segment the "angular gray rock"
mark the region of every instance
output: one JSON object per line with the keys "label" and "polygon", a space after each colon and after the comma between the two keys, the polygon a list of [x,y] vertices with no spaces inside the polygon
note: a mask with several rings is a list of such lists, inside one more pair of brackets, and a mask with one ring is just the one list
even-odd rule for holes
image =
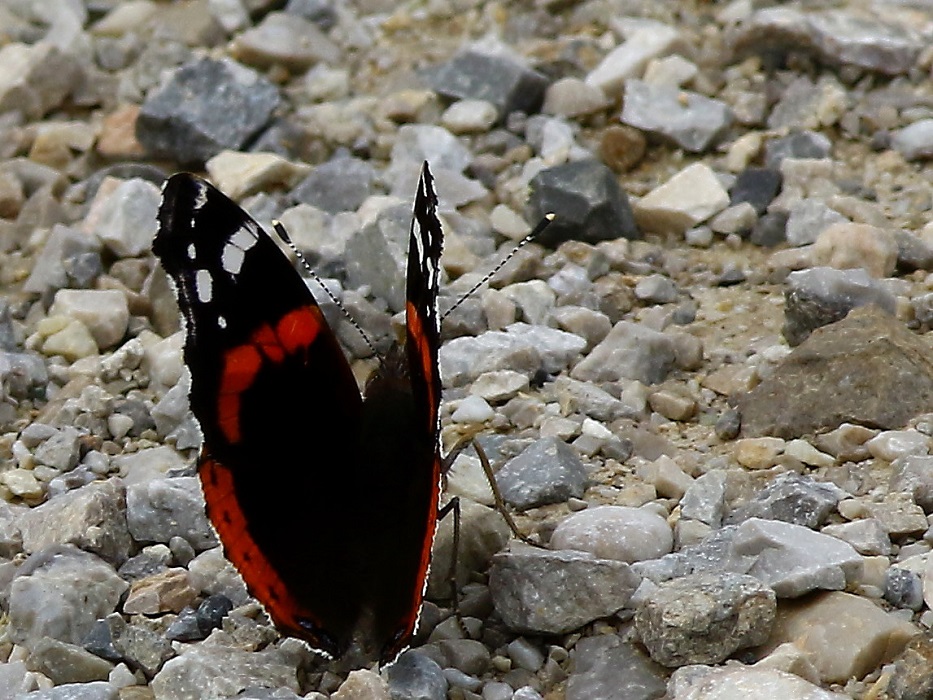
{"label": "angular gray rock", "polygon": [[776,597],[773,590],[752,576],[724,572],[696,574],[666,582],[649,594],[636,613],[635,626],[639,636],[654,661],[671,668],[694,664],[718,664],[740,649],[757,646],[768,640],[776,611]]}
{"label": "angular gray rock", "polygon": [[693,153],[701,153],[713,146],[729,127],[733,119],[732,112],[724,102],[706,97],[698,93],[664,85],[647,83],[636,79],[626,81],[621,121],[628,125],[670,140],[683,149]]}
{"label": "angular gray rock", "polygon": [[106,562],[94,555],[80,550],[71,545],[52,547],[31,555],[19,569],[10,586],[9,599],[10,639],[29,648],[45,636],[72,644],[80,644],[97,620],[113,612],[128,586]]}
{"label": "angular gray rock", "polygon": [[96,554],[114,566],[120,566],[127,558],[133,545],[127,525],[126,508],[126,489],[118,477],[106,481],[92,483],[82,488],[61,494],[41,505],[24,512],[19,521],[23,539],[23,547],[27,553],[34,553],[57,544],[71,544],[86,551]]}
{"label": "angular gray rock", "polygon": [[561,503],[572,497],[582,497],[587,481],[586,470],[574,449],[558,438],[546,437],[536,441],[517,456],[504,464],[496,474],[496,480],[504,500],[511,505],[522,510],[552,503]]}
{"label": "angular gray rock", "polygon": [[127,509],[126,515],[129,530],[135,540],[142,543],[167,542],[173,537],[180,537],[189,542],[198,552],[216,546],[217,542],[204,510],[204,500],[197,477],[177,477],[175,478],[153,479],[146,482],[129,486],[126,493]]}
{"label": "angular gray rock", "polygon": [[528,203],[528,218],[534,225],[549,213],[559,214],[535,240],[541,244],[555,247],[565,240],[579,240],[594,244],[600,241],[620,238],[635,239],[641,237],[627,196],[620,186],[613,171],[596,160],[580,160],[541,170],[530,182],[531,192]]}
{"label": "angular gray rock", "polygon": [[610,616],[625,606],[641,581],[624,562],[600,559],[586,553],[570,551],[549,551],[518,543],[494,557],[489,576],[489,587],[496,610],[503,621],[512,631],[539,634],[564,634],[598,618]]}
{"label": "angular gray rock", "polygon": [[785,321],[782,331],[790,346],[796,346],[805,340],[814,329],[833,323],[845,317],[853,308],[873,304],[893,316],[896,308],[896,296],[881,282],[872,278],[864,269],[843,270],[827,267],[815,267],[790,273],[786,279],[785,300]]}
{"label": "angular gray rock", "polygon": [[280,101],[278,88],[258,73],[229,59],[217,60],[205,58],[187,64],[176,70],[167,83],[147,96],[138,117],[136,136],[152,156],[169,158],[179,163],[200,164],[225,149],[239,149],[267,123]]}

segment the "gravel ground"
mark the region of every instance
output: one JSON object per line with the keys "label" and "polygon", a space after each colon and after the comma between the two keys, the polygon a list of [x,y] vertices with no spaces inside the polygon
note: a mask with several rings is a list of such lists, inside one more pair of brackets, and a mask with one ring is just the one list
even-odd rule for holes
{"label": "gravel ground", "polygon": [[[933,154],[933,7],[923,2],[625,2],[614,0],[473,1],[195,0],[172,3],[106,0],[0,0],[0,639],[0,697],[35,699],[334,698],[516,699],[930,698],[933,612],[933,348],[927,337],[933,322],[933,191],[928,163]],[[391,667],[351,671],[313,656],[300,642],[279,637],[223,555],[205,515],[194,464],[201,436],[188,408],[177,306],[151,251],[161,181],[180,168],[201,171],[266,225],[279,218],[331,290],[382,352],[399,324],[406,235],[418,169],[428,159],[435,174],[446,236],[442,306],[448,308],[509,253],[545,212],[558,216],[547,230],[445,319],[443,443],[475,434],[494,464],[500,488],[521,529],[545,547],[511,542],[474,454],[465,451],[448,474],[447,493],[463,499],[463,541],[457,561],[463,626],[451,614],[444,577],[452,553],[450,523],[441,523],[418,643]],[[323,304],[361,379],[375,366],[368,347],[332,303]],[[309,426],[301,447],[311,456],[341,450]],[[290,484],[275,467],[258,474],[271,500]],[[308,556],[299,533],[292,533],[296,556]]]}

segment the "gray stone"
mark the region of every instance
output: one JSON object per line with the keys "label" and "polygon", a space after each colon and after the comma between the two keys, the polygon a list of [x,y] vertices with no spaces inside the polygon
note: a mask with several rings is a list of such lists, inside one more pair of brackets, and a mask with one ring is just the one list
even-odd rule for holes
{"label": "gray stone", "polygon": [[549,545],[552,549],[585,551],[601,558],[632,562],[660,557],[670,552],[673,545],[673,538],[670,526],[665,519],[656,512],[647,509],[605,505],[593,507],[570,515],[559,523],[553,533]]}
{"label": "gray stone", "polygon": [[795,131],[786,136],[770,140],[765,144],[765,166],[774,169],[779,168],[785,159],[823,159],[828,157],[831,151],[832,143],[828,137],[821,132],[806,131]]}
{"label": "gray stone", "polygon": [[775,592],[752,576],[729,573],[705,573],[679,578],[663,584],[649,595],[635,614],[635,626],[640,638],[654,661],[669,667],[678,667],[690,664],[714,664],[722,662],[738,650],[760,645],[768,639],[776,612]]}
{"label": "gray stone", "polygon": [[626,82],[624,103],[621,118],[623,123],[665,138],[689,152],[701,153],[712,147],[725,132],[733,121],[732,113],[725,103],[696,93],[669,86],[646,83],[640,80],[632,79]]}
{"label": "gray stone", "polygon": [[789,210],[786,225],[786,239],[791,245],[798,246],[810,244],[816,241],[820,233],[834,223],[847,222],[847,218],[817,199],[804,198],[793,204]]}
{"label": "gray stone", "polygon": [[27,553],[35,553],[57,544],[71,544],[97,555],[114,566],[122,564],[129,555],[133,543],[127,527],[125,489],[121,479],[108,479],[107,481],[92,483],[82,488],[61,494],[41,505],[24,512],[19,521],[23,539],[23,547]]}
{"label": "gray stone", "polygon": [[165,85],[148,96],[142,107],[137,123],[137,137],[151,155],[170,158],[181,163],[201,163],[223,150],[240,148],[266,124],[280,100],[278,90],[272,83],[253,71],[230,60],[217,61],[205,58],[187,64],[176,70]]}
{"label": "gray stone", "polygon": [[15,42],[7,44],[0,49],[0,113],[18,112],[31,119],[36,119],[62,104],[74,88],[81,75],[81,64],[72,57],[67,55],[58,47],[49,42],[40,42],[30,45]]}
{"label": "gray stone", "polygon": [[603,634],[596,636],[584,637],[575,644],[571,653],[572,667],[566,686],[566,700],[655,700],[663,696],[666,688],[668,671],[653,661],[640,647],[613,634]]}
{"label": "gray stone", "polygon": [[566,240],[580,240],[590,243],[621,238],[635,239],[641,237],[626,194],[620,187],[613,171],[598,161],[585,159],[551,167],[540,171],[530,182],[531,192],[528,203],[528,220],[539,221],[548,213],[560,213],[535,241],[553,247]]}
{"label": "gray stone", "polygon": [[673,340],[667,335],[640,324],[621,320],[612,329],[603,341],[572,369],[570,376],[576,380],[594,382],[613,382],[624,378],[637,380],[645,384],[655,384],[661,382],[674,367],[676,359]]}
{"label": "gray stone", "polygon": [[635,297],[642,301],[651,304],[666,304],[676,302],[679,297],[679,291],[675,283],[668,277],[658,274],[654,274],[639,280],[634,289]]}
{"label": "gray stone", "polygon": [[371,287],[373,295],[386,300],[393,312],[403,311],[405,303],[405,288],[397,282],[404,278],[408,248],[411,212],[408,204],[384,208],[374,221],[360,229],[346,244],[346,272],[349,285],[354,288],[366,284]]}
{"label": "gray stone", "polygon": [[806,270],[794,272],[787,276],[785,295],[785,321],[783,333],[791,346],[799,345],[815,329],[841,320],[854,308],[872,304],[893,316],[896,308],[896,298],[888,288],[873,278],[864,270],[838,270],[827,267],[817,267]]}
{"label": "gray stone", "polygon": [[782,177],[780,171],[775,169],[756,167],[749,167],[739,173],[730,190],[730,205],[734,206],[743,203],[751,204],[759,215],[763,214],[781,189]]}
{"label": "gray stone", "polygon": [[151,687],[157,697],[174,698],[231,697],[251,687],[260,686],[276,688],[283,687],[296,693],[299,689],[296,664],[277,649],[254,652],[250,652],[223,646],[210,646],[194,645],[186,649],[185,653],[167,661],[152,681]]}
{"label": "gray stone", "polygon": [[890,491],[910,494],[914,501],[918,505],[928,514],[933,511],[933,456],[925,455],[908,455],[899,458],[892,463],[892,472],[889,487]]}
{"label": "gray stone", "polygon": [[404,700],[446,700],[447,696],[448,684],[441,667],[432,659],[426,655],[416,650],[409,650],[401,655],[396,663],[389,667],[387,674],[387,678],[390,694],[393,699]]}
{"label": "gray stone", "polygon": [[461,52],[447,62],[438,67],[431,78],[432,88],[439,94],[449,99],[479,99],[494,104],[501,119],[516,110],[530,114],[538,111],[542,103],[545,90],[549,82],[546,77],[509,55],[491,53],[472,48]]}
{"label": "gray stone", "polygon": [[105,681],[94,681],[89,683],[70,683],[47,689],[34,691],[22,696],[17,696],[17,700],[119,700],[120,694],[118,688]]}
{"label": "gray stone", "polygon": [[232,56],[246,64],[265,69],[275,66],[282,66],[297,74],[320,62],[335,65],[343,60],[340,48],[315,24],[299,15],[281,12],[270,12],[256,25],[237,35],[229,49]]}
{"label": "gray stone", "polygon": [[541,326],[533,326],[523,323],[511,324],[505,331],[488,331],[478,336],[457,338],[442,345],[439,353],[442,377],[447,386],[463,386],[486,372],[508,370],[530,375],[541,369],[555,374],[564,368],[584,350],[587,341],[573,334]]}
{"label": "gray stone", "polygon": [[111,643],[116,654],[131,667],[140,669],[149,678],[155,676],[167,661],[175,657],[176,653],[171,643],[162,635],[146,627],[126,623],[119,614],[112,614],[103,622],[109,629]]}
{"label": "gray stone", "polygon": [[294,201],[311,205],[326,212],[335,213],[345,211],[356,211],[366,198],[373,193],[373,186],[376,174],[374,168],[368,162],[353,158],[336,158],[314,168],[310,174],[292,190],[291,196]]}
{"label": "gray stone", "polygon": [[780,598],[798,597],[816,589],[831,590],[842,590],[861,576],[863,558],[847,543],[801,526],[775,521],[751,518],[738,527],[732,545],[733,551],[740,557],[754,557],[754,562],[745,572],[768,584]]}
{"label": "gray stone", "polygon": [[188,541],[198,552],[216,546],[216,538],[204,512],[204,500],[197,477],[175,477],[177,478],[154,479],[128,487],[126,496],[127,506],[126,514],[129,530],[136,542],[167,542],[173,537],[181,537]]}
{"label": "gray stone", "polygon": [[774,52],[785,53],[791,50],[809,51],[824,63],[837,66],[851,66],[888,75],[905,74],[914,64],[924,44],[913,30],[890,22],[878,14],[846,9],[806,12],[790,7],[777,6],[756,11],[734,38],[734,47],[739,54]]}
{"label": "gray stone", "polygon": [[846,91],[832,74],[827,74],[812,82],[807,76],[801,76],[794,79],[783,89],[779,100],[772,110],[767,122],[769,128],[775,130],[801,128],[817,130],[834,124],[848,109]]}
{"label": "gray stone", "polygon": [[520,454],[503,465],[496,474],[496,480],[505,501],[517,508],[523,510],[548,504],[564,502],[570,497],[582,497],[587,481],[586,470],[573,448],[557,438],[541,438],[533,443]]}
{"label": "gray stone", "polygon": [[[906,329],[901,323],[869,306],[855,309],[843,320],[816,330],[784,360],[771,376],[739,399],[743,434],[748,436],[771,435],[786,439],[833,429],[846,422],[889,428],[902,427],[912,417],[933,411],[933,355],[926,343]],[[853,382],[852,377],[861,377],[860,381]]]}
{"label": "gray stone", "polygon": [[846,523],[833,524],[823,527],[821,532],[838,538],[850,544],[861,554],[865,556],[888,556],[892,550],[891,542],[888,532],[879,520],[872,518],[865,518]]}
{"label": "gray stone", "polygon": [[639,579],[625,562],[601,559],[586,553],[570,551],[550,551],[519,544],[494,557],[489,576],[489,587],[496,610],[503,621],[512,631],[537,634],[562,634],[576,629],[596,619],[611,615],[625,606],[638,586]]}
{"label": "gray stone", "polygon": [[738,523],[751,518],[760,518],[785,522],[814,529],[820,526],[835,509],[837,503],[847,494],[831,483],[820,483],[807,476],[800,476],[790,471],[778,476],[747,503],[730,516],[729,522]]}
{"label": "gray stone", "polygon": [[893,565],[886,570],[885,577],[884,599],[892,605],[899,608],[906,608],[918,612],[924,605],[922,577],[916,572]]}
{"label": "gray stone", "polygon": [[893,233],[897,246],[897,268],[904,271],[921,270],[933,270],[933,247],[925,240],[903,229],[895,229]]}
{"label": "gray stone", "polygon": [[892,134],[891,145],[908,160],[922,160],[933,157],[933,118],[918,120]]}
{"label": "gray stone", "polygon": [[95,199],[91,217],[85,221],[84,228],[91,231],[106,248],[120,257],[136,257],[149,250],[157,228],[157,215],[160,199],[159,188],[147,181],[137,177],[120,183],[100,201]]}
{"label": "gray stone", "polygon": [[784,698],[788,700],[847,700],[850,695],[828,691],[792,673],[780,670],[739,665],[730,665],[725,667],[690,666],[679,669],[674,673],[668,686],[668,697],[672,700],[719,700],[725,698]]}
{"label": "gray stone", "polygon": [[657,22],[646,20],[637,20],[632,22],[625,41],[607,54],[594,69],[587,74],[585,81],[587,85],[598,88],[606,95],[612,97],[620,96],[627,81],[639,77],[652,59],[658,58],[674,50],[680,38],[680,33],[676,28]]}
{"label": "gray stone", "polygon": [[82,435],[78,430],[70,426],[66,426],[50,435],[33,449],[33,456],[38,463],[62,471],[68,471],[76,467],[79,461]]}
{"label": "gray stone", "polygon": [[696,478],[687,489],[680,501],[681,512],[682,518],[697,520],[717,529],[721,524],[725,513],[726,489],[727,476],[723,470],[717,469],[706,473]]}
{"label": "gray stone", "polygon": [[49,638],[42,638],[34,644],[27,659],[29,670],[41,672],[57,685],[72,683],[87,683],[95,681],[106,681],[113,667],[112,663],[91,653],[80,646],[63,642]]}
{"label": "gray stone", "polygon": [[95,555],[81,551],[70,545],[52,547],[31,555],[18,570],[10,586],[9,601],[10,638],[16,643],[32,646],[41,638],[48,637],[72,644],[80,644],[96,620],[113,612],[128,584],[119,577],[111,566]]}
{"label": "gray stone", "polygon": [[71,273],[74,268],[74,262],[89,255],[99,255],[100,245],[95,240],[72,228],[59,224],[55,224],[33,263],[31,272],[24,285],[24,291],[35,292],[45,295],[67,286],[74,287],[76,281]]}

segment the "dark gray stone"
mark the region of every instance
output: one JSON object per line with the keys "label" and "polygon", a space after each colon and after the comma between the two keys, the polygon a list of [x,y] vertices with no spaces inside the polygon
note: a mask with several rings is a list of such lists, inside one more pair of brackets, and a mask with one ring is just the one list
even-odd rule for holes
{"label": "dark gray stone", "polygon": [[781,172],[775,169],[755,167],[750,167],[741,172],[736,179],[730,190],[730,205],[736,205],[745,202],[751,204],[759,215],[764,214],[768,206],[780,191],[782,180]]}
{"label": "dark gray stone", "polygon": [[805,340],[814,329],[839,321],[855,308],[872,304],[893,316],[896,309],[896,299],[893,293],[862,269],[846,270],[824,267],[818,267],[795,272],[787,276],[785,294],[785,321],[782,331],[790,346],[796,346]]}
{"label": "dark gray stone", "polygon": [[785,212],[775,212],[769,212],[760,217],[754,226],[749,237],[749,241],[753,244],[764,247],[774,247],[782,243],[786,240],[786,226],[789,215]]}
{"label": "dark gray stone", "polygon": [[548,437],[537,440],[520,454],[505,464],[496,474],[496,480],[505,501],[516,508],[523,510],[548,504],[564,502],[571,497],[579,497],[583,495],[587,479],[586,471],[575,450],[557,437]]}
{"label": "dark gray stone", "polygon": [[450,99],[480,99],[491,103],[497,108],[500,119],[515,111],[520,111],[529,114],[537,112],[542,104],[544,93],[549,81],[544,75],[508,56],[485,53],[468,48],[437,68],[430,80],[432,88],[439,94]]}
{"label": "dark gray stone", "polygon": [[580,240],[590,243],[620,238],[641,239],[627,196],[620,186],[613,171],[596,160],[581,160],[552,167],[541,171],[530,181],[531,193],[528,204],[529,220],[536,222],[551,212],[557,216],[535,241],[541,244],[555,247],[565,240]]}
{"label": "dark gray stone", "polygon": [[239,149],[265,126],[281,100],[277,87],[252,70],[230,60],[217,61],[205,58],[181,66],[163,87],[149,94],[138,116],[136,136],[151,156],[169,158],[184,164],[200,164],[224,149]]}

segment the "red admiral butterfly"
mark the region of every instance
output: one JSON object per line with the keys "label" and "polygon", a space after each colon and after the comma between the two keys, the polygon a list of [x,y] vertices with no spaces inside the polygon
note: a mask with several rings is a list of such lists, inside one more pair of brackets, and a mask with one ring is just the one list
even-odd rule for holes
{"label": "red admiral butterfly", "polygon": [[204,435],[198,468],[209,515],[229,559],[280,630],[335,658],[348,653],[361,661],[391,662],[409,643],[415,631],[425,588],[437,519],[440,481],[439,412],[441,385],[438,367],[439,327],[437,305],[442,237],[431,173],[425,163],[414,205],[407,264],[406,343],[388,354],[361,393],[335,335],[305,283],[271,237],[237,205],[205,181],[188,173],[175,174],[165,183],[153,251],[174,283],[186,330],[184,356],[191,373],[190,405]]}

